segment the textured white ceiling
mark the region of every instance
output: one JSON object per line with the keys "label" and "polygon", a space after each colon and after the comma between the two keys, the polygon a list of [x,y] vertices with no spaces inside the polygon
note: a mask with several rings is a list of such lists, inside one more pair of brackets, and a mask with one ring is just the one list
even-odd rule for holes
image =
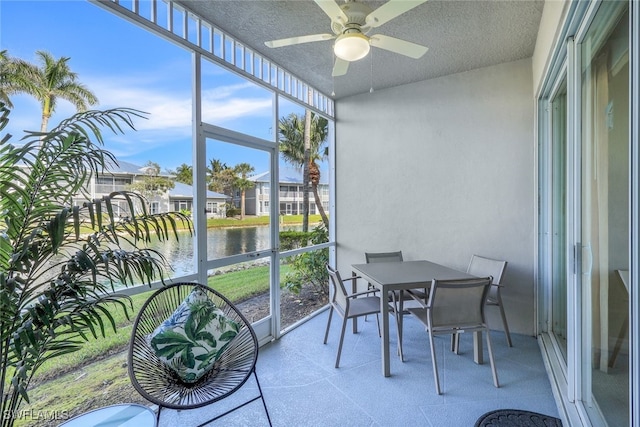
{"label": "textured white ceiling", "polygon": [[[374,90],[423,80],[530,57],[533,53],[544,0],[473,0],[469,1],[449,0],[431,0],[375,29],[370,34],[384,34],[427,46],[430,50],[418,60],[372,47],[372,53],[364,59],[351,63],[347,75],[332,78],[333,57],[331,40],[273,49],[265,47],[264,41],[309,34],[331,33],[330,20],[313,0],[176,0],[179,4],[194,12],[327,95],[335,91],[335,99],[369,91],[373,85]],[[375,9],[384,3],[383,1],[362,1]]]}

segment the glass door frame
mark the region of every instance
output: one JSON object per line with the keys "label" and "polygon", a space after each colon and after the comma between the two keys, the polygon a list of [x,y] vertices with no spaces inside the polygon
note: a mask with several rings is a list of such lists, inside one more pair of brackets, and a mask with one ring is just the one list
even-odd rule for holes
{"label": "glass door frame", "polygon": [[632,23],[637,25],[630,25],[631,30],[629,47],[630,99],[630,132],[629,139],[631,143],[629,156],[630,160],[629,170],[630,180],[630,187],[629,216],[630,220],[629,253],[630,283],[629,289],[630,315],[629,328],[630,344],[630,387],[629,394],[630,416],[630,425],[638,425],[640,420],[640,334],[637,326],[640,319],[640,292],[638,292],[640,261],[640,125],[640,55],[640,8],[639,2],[631,1],[629,7],[629,15]]}
{"label": "glass door frame", "polygon": [[[543,80],[537,94],[537,139],[538,143],[536,172],[538,189],[537,256],[536,284],[537,296],[537,322],[543,356],[548,362],[550,379],[563,417],[573,425],[594,425],[587,407],[589,397],[583,396],[586,379],[583,364],[591,350],[590,342],[585,342],[582,327],[586,319],[582,307],[582,246],[579,240],[582,225],[580,216],[581,196],[579,181],[581,174],[581,54],[578,42],[582,40],[600,5],[599,1],[589,2],[571,2],[568,7]],[[560,359],[555,352],[553,339],[548,332],[549,308],[549,236],[544,233],[549,228],[549,146],[551,118],[548,109],[554,88],[562,78],[564,64],[566,64],[567,82],[567,101],[568,189],[572,194],[568,196],[567,215],[570,225],[567,231],[568,261],[567,270],[569,278],[567,293],[568,306],[567,317],[569,334],[566,371],[562,370]],[[629,401],[629,415],[630,425],[637,425],[640,421],[640,327],[640,293],[638,287],[640,260],[640,143],[640,32],[640,2],[629,1],[630,25],[629,55],[630,91],[629,212],[629,262],[630,278],[629,301],[630,320]]]}
{"label": "glass door frame", "polygon": [[[580,231],[579,224],[575,224],[576,206],[580,206],[580,191],[576,190],[575,178],[580,165],[576,144],[579,139],[579,117],[575,102],[579,99],[580,93],[575,71],[576,58],[573,38],[569,37],[563,45],[564,54],[556,58],[554,70],[545,84],[545,89],[538,99],[538,155],[536,169],[538,176],[537,267],[536,277],[537,301],[537,322],[543,353],[550,365],[553,385],[558,392],[564,414],[572,423],[581,424],[587,420],[586,414],[575,405],[578,398],[579,382],[581,334],[577,331],[581,328],[579,304],[580,292],[576,275],[579,254],[576,250],[576,230]],[[554,133],[552,103],[566,78],[567,96],[566,129],[566,238],[564,259],[566,263],[567,340],[566,362],[559,344],[552,333],[553,314],[552,309],[552,237],[553,182],[552,178],[553,150],[552,141]]]}
{"label": "glass door frame", "polygon": [[[553,249],[553,211],[554,207],[553,198],[553,160],[554,150],[553,143],[555,131],[554,122],[553,103],[566,80],[567,101],[570,95],[570,80],[567,75],[567,62],[564,61],[547,97],[540,104],[540,110],[544,117],[544,126],[540,131],[545,137],[539,147],[539,192],[540,196],[539,237],[539,281],[548,285],[540,289],[540,303],[539,330],[549,333],[549,337],[559,360],[563,361],[561,346],[552,332],[553,318]],[[566,166],[565,188],[567,196],[565,218],[567,224],[566,231],[565,253],[563,259],[567,266],[567,272],[571,271],[571,266],[573,262],[573,249],[569,243],[574,233],[569,226],[569,218],[571,206],[570,197],[573,193],[569,179],[572,168],[570,153],[572,149],[569,138],[570,129],[572,121],[567,110],[566,121]],[[572,297],[569,280],[567,276],[567,331],[574,326],[574,319],[571,313],[571,306],[568,299]],[[573,373],[568,370],[568,363],[559,363],[566,382],[570,383],[568,377],[573,377]],[[567,338],[567,362],[574,354],[575,342]]]}
{"label": "glass door frame", "polygon": [[[202,102],[201,67],[203,56],[195,51],[192,56],[193,78],[193,117],[192,128],[194,141],[193,146],[193,172],[195,192],[194,197],[193,217],[195,234],[194,254],[196,275],[198,283],[207,283],[207,272],[212,269],[237,263],[256,260],[262,258],[269,258],[270,267],[270,314],[252,325],[261,346],[278,336],[280,313],[279,265],[278,248],[279,243],[278,198],[278,182],[279,171],[277,142],[265,140],[210,124],[202,122]],[[250,252],[223,258],[219,260],[209,260],[207,255],[206,182],[206,150],[207,138],[222,142],[246,147],[266,152],[270,155],[270,181],[269,185],[270,199],[269,211],[270,219],[270,249]],[[277,104],[277,96],[273,92],[273,105]]]}

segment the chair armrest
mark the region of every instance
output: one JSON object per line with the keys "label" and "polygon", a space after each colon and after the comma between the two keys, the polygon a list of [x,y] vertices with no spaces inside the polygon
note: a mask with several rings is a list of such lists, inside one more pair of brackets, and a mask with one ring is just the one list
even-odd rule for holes
{"label": "chair armrest", "polygon": [[348,281],[351,281],[352,283],[351,288],[352,286],[352,292],[356,292],[357,288],[357,279],[362,278],[361,276],[353,275],[352,276],[345,279],[342,279],[342,282],[345,283]]}
{"label": "chair armrest", "polygon": [[406,292],[411,296],[413,300],[417,301],[423,308],[427,308],[427,306],[422,296],[418,295],[416,295],[411,289],[404,291]]}
{"label": "chair armrest", "polygon": [[367,295],[378,292],[378,290],[365,290],[367,291],[363,291],[351,294],[347,296],[347,299],[357,298],[358,296]]}

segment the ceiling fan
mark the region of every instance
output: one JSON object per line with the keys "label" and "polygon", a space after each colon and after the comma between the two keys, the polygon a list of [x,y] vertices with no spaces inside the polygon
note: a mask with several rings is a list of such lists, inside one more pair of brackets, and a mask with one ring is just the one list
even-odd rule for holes
{"label": "ceiling fan", "polygon": [[264,42],[267,47],[275,48],[311,42],[330,40],[335,39],[334,50],[336,57],[332,75],[339,76],[347,74],[349,63],[364,58],[368,54],[371,46],[397,53],[416,59],[424,55],[429,48],[421,45],[381,34],[367,35],[370,31],[423,3],[428,0],[391,0],[374,10],[366,4],[353,0],[346,0],[344,4],[340,5],[333,0],[313,0],[331,19],[331,29],[334,34],[326,33],[292,37]]}

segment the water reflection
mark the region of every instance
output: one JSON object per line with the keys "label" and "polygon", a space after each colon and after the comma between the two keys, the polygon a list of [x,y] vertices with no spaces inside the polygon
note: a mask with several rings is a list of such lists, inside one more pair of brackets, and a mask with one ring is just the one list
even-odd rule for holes
{"label": "water reflection", "polygon": [[[207,259],[216,259],[239,254],[270,249],[270,233],[269,226],[258,226],[254,227],[247,227],[212,229],[207,230]],[[166,241],[155,240],[147,247],[157,250],[166,257],[173,270],[168,275],[172,277],[195,273],[195,262],[193,258],[194,246],[194,236],[190,236],[188,232],[179,232],[179,240],[173,239]],[[300,227],[287,227],[293,229],[300,229]]]}

